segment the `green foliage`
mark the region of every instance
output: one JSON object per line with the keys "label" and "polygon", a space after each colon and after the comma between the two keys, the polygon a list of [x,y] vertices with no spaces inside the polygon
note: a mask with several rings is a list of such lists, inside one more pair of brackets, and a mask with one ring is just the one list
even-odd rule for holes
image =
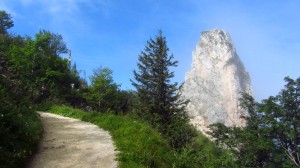
{"label": "green foliage", "polygon": [[246,121],[247,125],[243,128],[231,127],[227,127],[222,124],[215,124],[211,126],[212,130],[211,135],[215,138],[218,145],[228,149],[232,154],[239,166],[246,167],[295,167],[300,165],[300,152],[299,147],[300,141],[300,114],[299,108],[300,106],[300,77],[296,81],[286,76],[285,80],[287,83],[282,91],[275,97],[272,96],[264,100],[260,103],[255,102],[252,96],[244,94],[241,100],[241,104],[249,113],[243,117]]}
{"label": "green foliage", "polygon": [[35,35],[35,40],[29,43],[32,48],[33,53],[30,53],[32,60],[28,60],[32,62],[32,78],[34,79],[32,87],[36,90],[36,95],[34,95],[34,102],[40,103],[46,101],[47,99],[51,101],[57,101],[59,102],[65,100],[65,96],[70,92],[71,88],[71,84],[73,83],[70,71],[70,67],[69,63],[66,59],[62,59],[59,54],[67,53],[67,48],[60,35],[53,34],[47,31],[43,30]]}
{"label": "green foliage", "polygon": [[277,158],[281,158],[283,154],[285,158],[283,161],[282,157],[279,161],[286,165],[300,166],[300,103],[300,78],[294,80],[288,77],[285,78],[286,84],[284,88],[277,96],[273,97],[272,96],[262,102],[259,112],[266,114],[262,116],[264,127],[263,127],[268,134],[273,140],[276,148],[280,150]]}
{"label": "green foliage", "polygon": [[177,153],[176,158],[176,167],[187,168],[192,168],[213,167],[236,168],[240,167],[235,163],[235,162],[230,154],[226,151],[219,148],[212,142],[206,137],[200,133],[199,132],[196,138],[193,142],[189,144],[179,152]]}
{"label": "green foliage", "polygon": [[14,74],[17,79],[23,83],[25,89],[29,91],[29,99],[34,103],[44,103],[47,101],[58,103],[68,103],[74,106],[78,106],[84,101],[81,95],[81,89],[85,82],[80,77],[77,71],[76,66],[70,67],[70,62],[67,60],[60,57],[60,54],[67,53],[67,49],[61,35],[51,33],[48,31],[43,30],[35,35],[35,40],[28,37],[23,38],[19,36],[14,37],[9,35],[1,36],[1,49],[3,49],[1,55],[3,62]]}
{"label": "green foliage", "polygon": [[184,120],[180,119],[173,119],[171,123],[166,126],[164,134],[166,139],[168,140],[171,146],[175,149],[180,149],[184,147],[185,147],[185,145],[192,143],[197,134],[197,131],[189,124]]}
{"label": "green foliage", "polygon": [[54,104],[50,102],[47,102],[43,103],[35,104],[33,107],[34,111],[47,111],[51,109],[51,108]]}
{"label": "green foliage", "polygon": [[[11,37],[9,44],[8,50],[4,56],[11,70],[17,74],[18,79],[24,82],[24,86],[31,91],[30,98],[33,102],[37,102],[39,103],[51,97],[57,97],[57,95],[64,95],[70,88],[71,80],[70,82],[68,63],[57,55],[52,53],[59,53],[62,49],[59,47],[54,47],[59,39],[60,40],[62,39],[58,37],[59,36],[46,31],[42,31],[36,35],[35,41],[30,38],[15,37]],[[54,51],[57,48],[58,51]]]}
{"label": "green foliage", "polygon": [[170,79],[174,76],[174,72],[169,72],[169,67],[177,66],[177,61],[173,61],[174,56],[168,54],[169,49],[167,46],[165,37],[162,36],[162,32],[160,32],[158,36],[154,40],[151,38],[147,43],[144,50],[139,56],[139,61],[137,64],[139,71],[134,71],[135,81],[132,81],[133,86],[137,89],[141,102],[141,108],[143,112],[151,114],[150,122],[161,122],[162,125],[167,124],[171,121],[171,117],[174,113],[172,103],[177,106],[176,102],[177,98],[175,94],[177,90],[177,83],[173,84],[170,83]]}
{"label": "green foliage", "polygon": [[33,111],[30,104],[26,98],[27,92],[26,88],[23,87],[23,82],[15,78],[16,74],[10,71],[6,64],[1,64],[0,85],[0,149],[0,160],[1,166],[6,167],[12,168],[17,167],[21,167],[24,163],[26,161],[27,157],[31,155],[33,149],[37,143],[40,138],[42,130],[41,125],[37,116]]}
{"label": "green foliage", "polygon": [[25,162],[27,158],[31,155],[34,148],[37,144],[41,136],[42,129],[37,114],[36,114],[25,106],[17,107],[13,106],[11,107],[0,111],[0,137],[1,135],[0,142],[0,156],[1,154],[0,161],[2,166],[8,168],[21,167]]}
{"label": "green foliage", "polygon": [[128,90],[130,91],[119,90],[117,93],[116,98],[114,104],[114,110],[115,114],[127,114],[135,109],[136,105],[138,102],[138,98],[136,94],[136,92],[132,91]]}
{"label": "green foliage", "polygon": [[90,77],[91,83],[91,85],[88,89],[88,93],[86,94],[86,98],[88,102],[88,104],[98,111],[105,111],[114,110],[114,106],[116,98],[117,98],[117,94],[119,86],[113,81],[112,72],[113,71],[108,68],[100,68],[93,71],[94,74]]}
{"label": "green foliage", "polygon": [[11,14],[9,14],[2,10],[0,10],[0,35],[8,34],[7,33],[7,29],[8,29],[14,26],[14,24],[10,15]]}
{"label": "green foliage", "polygon": [[87,82],[83,79],[81,78],[77,69],[76,64],[75,64],[71,67],[70,72],[70,74],[69,75],[71,84],[71,88],[64,97],[65,101],[67,101],[69,105],[70,105],[75,108],[75,107],[80,108],[84,108],[84,107],[86,104],[86,100],[84,97],[84,93],[86,92],[87,88]]}
{"label": "green foliage", "polygon": [[171,83],[171,80],[174,76],[174,72],[170,72],[169,67],[177,67],[177,61],[173,61],[174,56],[169,54],[169,49],[167,46],[166,38],[163,36],[161,30],[155,39],[150,38],[144,49],[139,56],[139,60],[137,64],[139,70],[134,72],[135,81],[131,80],[133,85],[137,90],[140,104],[138,109],[140,117],[150,122],[153,126],[158,127],[160,131],[169,139],[170,144],[178,150],[188,144],[190,139],[194,138],[195,132],[187,123],[187,117],[185,111],[185,102],[180,101],[179,99],[177,83]]}

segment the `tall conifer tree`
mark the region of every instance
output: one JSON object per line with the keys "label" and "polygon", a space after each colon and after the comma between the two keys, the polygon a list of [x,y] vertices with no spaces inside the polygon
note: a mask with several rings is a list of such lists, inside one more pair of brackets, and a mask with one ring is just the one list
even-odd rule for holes
{"label": "tall conifer tree", "polygon": [[144,117],[149,116],[145,118],[150,120],[152,124],[158,124],[161,126],[165,126],[169,125],[173,118],[179,118],[186,119],[183,103],[178,100],[178,93],[177,95],[178,88],[178,83],[172,83],[170,79],[174,77],[174,73],[169,70],[170,67],[176,67],[178,62],[173,60],[174,58],[173,54],[169,54],[169,49],[167,46],[167,41],[160,30],[155,39],[150,38],[147,42],[144,49],[140,54],[138,60],[137,67],[138,65],[138,71],[134,70],[135,81],[131,80],[133,85],[138,91],[138,95],[141,101],[141,106],[140,110],[142,111]]}

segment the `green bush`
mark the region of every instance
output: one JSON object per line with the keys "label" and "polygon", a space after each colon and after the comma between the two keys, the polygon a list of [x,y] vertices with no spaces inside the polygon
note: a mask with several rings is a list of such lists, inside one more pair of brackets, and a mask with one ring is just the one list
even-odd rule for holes
{"label": "green bush", "polygon": [[0,90],[0,154],[0,161],[1,165],[0,167],[7,168],[21,167],[25,162],[27,158],[31,155],[34,148],[38,142],[41,136],[42,128],[38,117],[36,113],[31,109],[29,104],[23,96],[22,98],[23,90],[19,91],[16,87],[9,87],[3,85],[4,81],[1,81]]}
{"label": "green bush", "polygon": [[171,146],[178,151],[179,151],[185,147],[193,141],[197,134],[196,130],[186,121],[182,119],[177,119],[170,123],[164,130],[164,135],[165,137],[168,141]]}
{"label": "green bush", "polygon": [[23,101],[17,104],[12,99],[12,94],[2,87],[0,87],[0,94],[1,98],[0,105],[1,106],[0,111],[0,159],[1,167],[6,168],[22,167],[24,164],[27,158],[31,155],[34,148],[38,142],[41,136],[42,130],[41,124],[38,118],[38,115],[32,111],[27,103]]}
{"label": "green bush", "polygon": [[182,168],[200,168],[204,167],[205,168],[209,167],[214,168],[214,167],[231,168],[236,168],[237,166],[234,160],[228,151],[218,148],[217,146],[201,133],[198,133],[196,139],[184,148],[179,152],[178,152],[176,160],[176,166]]}

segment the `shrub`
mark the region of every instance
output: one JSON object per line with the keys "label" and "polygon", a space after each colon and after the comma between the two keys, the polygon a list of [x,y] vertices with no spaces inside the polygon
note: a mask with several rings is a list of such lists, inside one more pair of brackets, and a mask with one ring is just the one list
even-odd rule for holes
{"label": "shrub", "polygon": [[21,167],[29,156],[31,155],[34,148],[38,142],[41,136],[42,129],[41,124],[36,113],[34,113],[27,103],[22,101],[22,103],[16,104],[11,98],[12,94],[2,87],[0,87],[0,93],[1,97],[6,99],[0,101],[0,149],[0,162],[3,167],[12,168],[17,167]]}

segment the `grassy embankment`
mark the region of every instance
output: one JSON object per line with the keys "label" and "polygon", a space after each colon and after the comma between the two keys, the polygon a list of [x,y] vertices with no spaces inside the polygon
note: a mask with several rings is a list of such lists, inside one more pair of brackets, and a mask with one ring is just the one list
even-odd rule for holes
{"label": "grassy embankment", "polygon": [[69,117],[75,118],[92,123],[110,132],[110,133],[119,152],[118,156],[119,166],[122,168],[132,168],[139,167],[137,168],[148,167],[165,167],[169,168],[174,167],[209,167],[222,166],[217,158],[222,157],[219,149],[214,146],[207,138],[200,134],[199,135],[191,146],[187,147],[180,152],[176,152],[171,148],[166,140],[154,129],[147,124],[133,119],[126,116],[118,116],[111,114],[107,114],[92,112],[84,112],[84,111],[64,106],[53,106],[49,111],[53,113]]}

